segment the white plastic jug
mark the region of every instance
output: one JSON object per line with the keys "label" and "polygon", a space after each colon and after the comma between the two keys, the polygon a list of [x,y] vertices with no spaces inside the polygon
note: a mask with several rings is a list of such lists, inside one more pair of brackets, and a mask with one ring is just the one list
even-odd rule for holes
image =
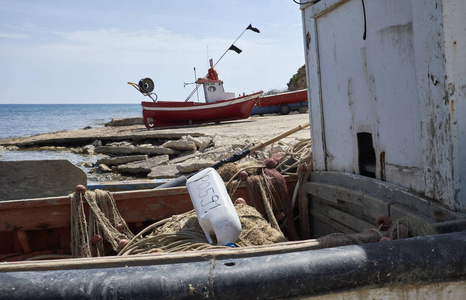
{"label": "white plastic jug", "polygon": [[188,179],[186,184],[201,227],[206,235],[208,241],[211,245],[213,242],[209,234],[215,234],[217,241],[217,245],[222,246],[234,246],[234,243],[241,233],[241,224],[234,206],[229,196],[223,181],[214,168],[206,168]]}

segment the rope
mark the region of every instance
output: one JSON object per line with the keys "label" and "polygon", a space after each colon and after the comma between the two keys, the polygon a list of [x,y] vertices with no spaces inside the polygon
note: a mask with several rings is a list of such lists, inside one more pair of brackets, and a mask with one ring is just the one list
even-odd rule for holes
{"label": "rope", "polygon": [[72,256],[77,257],[91,257],[91,251],[89,245],[88,233],[88,228],[84,211],[83,202],[83,198],[82,194],[75,193],[70,195],[71,215],[71,248]]}
{"label": "rope", "polygon": [[[84,196],[82,194],[74,193],[70,195],[71,211],[71,251],[73,257],[82,257],[105,256],[105,245],[109,244],[114,251],[119,251],[120,247],[119,243],[123,240],[131,239],[133,235],[118,210],[114,199],[111,193],[107,191],[96,190],[95,192],[87,191]],[[84,207],[84,202],[88,203],[89,209],[88,218],[86,218]]]}
{"label": "rope", "polygon": [[[270,153],[269,158],[264,164],[252,161],[244,163],[230,163],[225,165],[219,169],[219,173],[224,181],[227,181],[226,186],[230,196],[232,198],[241,183],[241,173],[246,172],[248,175],[246,180],[250,197],[253,206],[271,223],[272,227],[278,229],[283,228],[290,239],[295,240],[299,239],[298,235],[294,226],[293,211],[293,207],[294,203],[289,198],[286,182],[282,175],[298,175],[302,165],[307,165],[312,158],[311,143],[310,138],[296,143],[293,147],[289,147],[283,155],[279,157]],[[280,218],[281,226],[278,221],[275,212],[286,215]],[[301,185],[304,186],[305,182],[308,178],[303,178]],[[275,168],[270,166],[276,164]]]}
{"label": "rope", "polygon": [[[186,251],[225,248],[209,244],[203,231],[200,226],[194,210],[159,221],[147,227],[136,235],[132,234],[118,210],[111,193],[107,191],[97,190],[93,192],[88,191],[84,196],[76,193],[70,195],[71,205],[71,225],[72,235],[71,248],[73,257],[83,257],[102,256],[106,255],[106,245],[110,245],[111,249],[121,256],[162,252]],[[242,204],[235,206],[243,228],[242,232],[235,245],[242,247],[254,245],[260,245],[286,241],[281,228],[284,227],[288,235],[295,239],[292,212],[287,203],[292,206],[289,200],[286,183],[281,173],[290,174],[299,163],[299,159],[308,158],[311,152],[309,139],[298,143],[286,151],[276,169],[268,169],[261,165],[254,162],[249,162],[241,166],[231,163],[222,167],[228,175],[228,180],[221,174],[232,197],[242,181],[238,178],[243,171],[249,172],[247,181],[251,196],[255,203],[255,208],[248,205]],[[278,222],[273,210],[284,211],[286,216],[282,221],[282,227]],[[90,207],[87,218],[84,209],[84,201]],[[95,236],[101,237],[102,241],[95,242]],[[126,244],[119,244],[123,240],[127,240]],[[294,160],[291,166],[287,163]],[[267,216],[268,222],[263,216]]]}
{"label": "rope", "polygon": [[286,153],[280,160],[276,168],[281,174],[286,175],[297,175],[297,168],[301,161],[309,161],[309,157],[312,157],[311,142],[310,138],[299,142],[292,147],[286,151]]}
{"label": "rope", "polygon": [[[118,254],[118,256],[164,252],[195,251],[209,249],[225,249],[225,246],[217,246],[209,244],[203,231],[199,224],[195,211],[191,211],[162,220],[153,224],[142,231],[131,240]],[[286,241],[281,232],[272,228],[264,218],[253,207],[243,204],[235,206],[243,229],[235,245],[238,247],[243,247],[251,245],[260,245]]]}
{"label": "rope", "polygon": [[[352,245],[377,242],[389,240],[401,239],[420,236],[436,234],[437,232],[428,222],[416,216],[410,215],[397,220],[392,223],[385,231],[381,230],[383,223],[377,228],[368,228],[361,233],[349,234],[337,233],[326,235],[318,239],[322,248],[327,248],[348,245]],[[383,216],[387,218],[391,218],[387,216]]]}

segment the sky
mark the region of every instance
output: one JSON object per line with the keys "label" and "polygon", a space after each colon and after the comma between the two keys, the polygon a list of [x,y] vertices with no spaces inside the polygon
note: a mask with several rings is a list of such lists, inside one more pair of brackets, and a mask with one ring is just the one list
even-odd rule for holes
{"label": "sky", "polygon": [[304,50],[300,7],[291,0],[235,0],[227,1],[205,0],[172,0],[168,1],[150,0],[131,1],[85,0],[76,1],[54,0],[0,0],[0,104],[31,104],[62,103],[67,104],[90,103],[138,103],[151,100],[141,94],[126,82],[139,82],[140,78],[150,77],[155,83],[155,92],[160,100],[175,100],[184,101],[195,86],[183,84],[194,82],[195,76],[202,77],[207,74],[209,57],[216,62],[249,25],[259,29],[260,33],[248,30],[233,44],[243,52],[228,51],[215,67],[226,91],[238,94],[287,88],[288,81],[304,63]]}

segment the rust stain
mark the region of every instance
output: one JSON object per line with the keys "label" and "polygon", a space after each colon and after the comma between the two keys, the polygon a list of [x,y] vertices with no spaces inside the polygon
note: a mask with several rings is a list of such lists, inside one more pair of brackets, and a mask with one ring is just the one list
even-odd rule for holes
{"label": "rust stain", "polygon": [[455,102],[452,98],[450,101],[450,115],[453,116],[455,115]]}
{"label": "rust stain", "polygon": [[22,229],[22,226],[12,225],[14,224],[8,223],[4,223],[4,227],[5,231],[18,231]]}
{"label": "rust stain", "polygon": [[434,210],[434,214],[436,218],[437,222],[442,222],[446,221],[446,215],[444,211],[438,210]]}
{"label": "rust stain", "polygon": [[306,47],[308,51],[310,48],[311,37],[309,32],[307,32],[306,37]]}
{"label": "rust stain", "polygon": [[382,181],[386,181],[386,177],[385,160],[385,151],[382,151],[380,154],[380,178]]}
{"label": "rust stain", "polygon": [[40,223],[37,227],[41,229],[48,229],[50,226],[50,224],[44,223]]}

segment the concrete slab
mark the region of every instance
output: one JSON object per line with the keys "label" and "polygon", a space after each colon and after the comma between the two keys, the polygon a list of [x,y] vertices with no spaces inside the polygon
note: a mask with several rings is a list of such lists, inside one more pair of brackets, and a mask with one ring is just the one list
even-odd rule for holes
{"label": "concrete slab", "polygon": [[39,161],[0,161],[0,201],[59,196],[67,195],[75,190],[76,185],[81,184],[87,187],[87,177],[85,172],[67,160],[43,160]]}

